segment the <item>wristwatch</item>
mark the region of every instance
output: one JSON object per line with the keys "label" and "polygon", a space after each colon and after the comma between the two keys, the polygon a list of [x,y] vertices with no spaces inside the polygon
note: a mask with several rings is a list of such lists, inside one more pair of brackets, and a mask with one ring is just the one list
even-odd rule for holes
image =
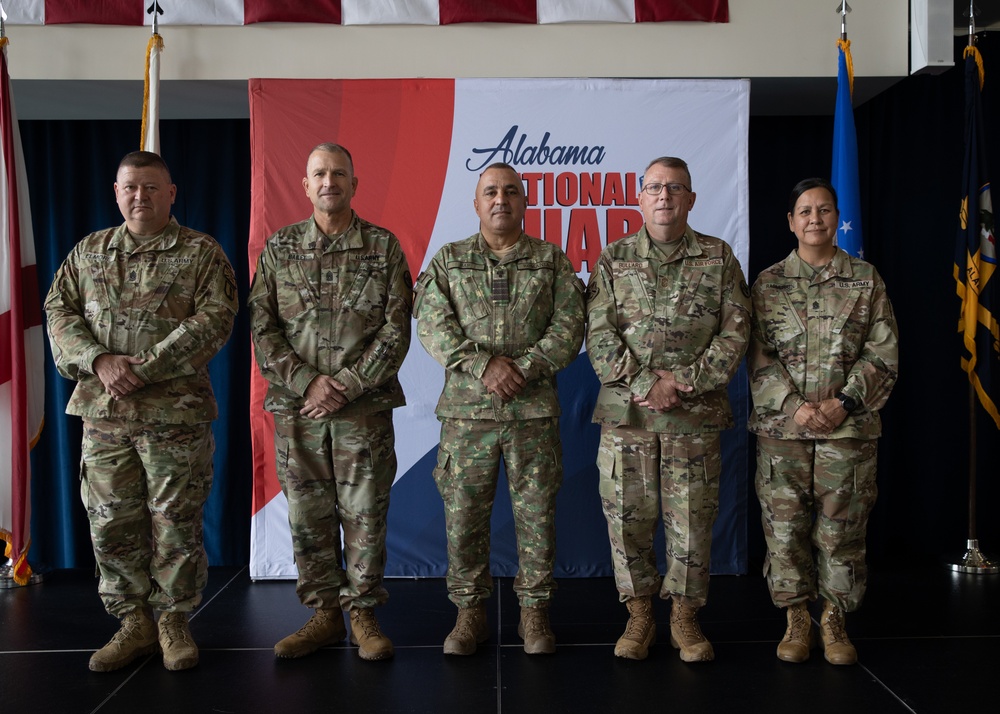
{"label": "wristwatch", "polygon": [[850,414],[859,406],[856,400],[842,392],[838,392],[836,396],[845,411]]}

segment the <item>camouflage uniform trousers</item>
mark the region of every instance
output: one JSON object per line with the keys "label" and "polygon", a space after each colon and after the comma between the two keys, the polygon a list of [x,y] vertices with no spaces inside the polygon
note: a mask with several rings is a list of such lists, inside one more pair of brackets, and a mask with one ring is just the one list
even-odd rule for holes
{"label": "camouflage uniform trousers", "polygon": [[288,514],[298,575],[296,592],[303,604],[313,609],[350,608],[373,608],[389,599],[383,583],[386,554],[386,522],[391,490],[397,467],[391,409],[374,413],[318,420],[275,414],[275,444],[278,478],[288,503]]}
{"label": "camouflage uniform trousers", "polygon": [[781,607],[816,599],[817,593],[847,612],[857,610],[866,589],[865,537],[868,518],[877,496],[876,479],[877,441],[856,439],[808,440],[779,440],[758,436],[756,490],[761,504],[763,525],[768,552],[763,569],[774,604]]}
{"label": "camouflage uniform trousers", "polygon": [[107,611],[118,618],[148,605],[160,611],[190,612],[201,602],[201,593],[207,581],[207,557],[203,544],[203,508],[212,484],[214,440],[209,422],[187,425],[146,423],[119,419],[84,419],[81,467],[81,497],[87,511],[99,577],[99,593]]}
{"label": "camouflage uniform trousers", "polygon": [[490,521],[498,479],[500,458],[504,461],[514,519],[519,566],[513,587],[522,608],[548,604],[556,588],[553,573],[555,557],[555,499],[562,480],[562,459],[558,417],[546,417],[515,421],[474,420],[442,418],[442,432],[434,478],[444,502],[448,560],[447,584],[450,600],[461,608],[471,607],[488,598],[494,588],[489,568],[490,550]]}
{"label": "camouflage uniform trousers", "polygon": [[[599,488],[609,532],[614,573],[621,600],[652,595],[659,590],[661,598],[677,597],[688,606],[698,608],[707,602],[712,528],[718,513],[718,498],[721,469],[720,436],[718,432],[695,434],[658,433],[632,427],[602,427],[598,456]],[[662,582],[657,570],[653,544],[657,518],[662,517],[665,532],[667,570]]]}

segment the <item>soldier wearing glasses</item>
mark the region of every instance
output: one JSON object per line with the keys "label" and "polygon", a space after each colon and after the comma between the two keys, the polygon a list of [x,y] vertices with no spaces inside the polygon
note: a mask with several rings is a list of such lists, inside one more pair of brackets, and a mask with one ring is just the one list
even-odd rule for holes
{"label": "soldier wearing glasses", "polygon": [[[588,287],[587,352],[601,384],[593,421],[603,426],[598,457],[601,496],[608,526],[616,584],[631,617],[615,647],[615,656],[644,660],[656,635],[651,596],[671,599],[670,640],[684,662],[712,661],[715,652],[698,625],[696,613],[707,602],[711,532],[718,510],[718,488],[721,469],[720,432],[734,425],[726,388],[746,351],[751,327],[751,302],[743,273],[729,245],[719,239],[696,233],[686,222],[696,200],[687,163],[675,157],[659,157],[647,166],[638,200],[646,223],[638,232],[606,247]],[[653,539],[657,517],[662,514],[666,538],[667,573],[662,580],[656,568]]]}

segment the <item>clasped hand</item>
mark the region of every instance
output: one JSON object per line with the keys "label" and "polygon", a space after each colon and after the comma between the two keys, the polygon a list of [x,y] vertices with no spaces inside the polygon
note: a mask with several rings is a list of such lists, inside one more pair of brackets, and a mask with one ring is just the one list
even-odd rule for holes
{"label": "clasped hand", "polygon": [[106,353],[96,357],[92,364],[92,369],[101,381],[106,393],[118,400],[129,395],[145,386],[145,382],[132,371],[131,365],[144,364],[144,359],[127,355],[119,355]]}
{"label": "clasped hand", "polygon": [[644,407],[658,413],[664,413],[671,410],[682,403],[680,394],[693,391],[693,387],[678,382],[671,371],[665,370],[651,370],[659,377],[645,397],[636,396],[632,397],[633,402],[639,406]]}
{"label": "clasped hand", "polygon": [[489,361],[481,379],[488,393],[496,394],[505,402],[509,401],[523,390],[527,382],[512,358],[504,356],[492,356]]}
{"label": "clasped hand", "polygon": [[335,413],[344,407],[349,401],[346,395],[347,386],[329,376],[321,374],[314,378],[307,388],[304,395],[305,401],[303,407],[300,411],[300,415],[313,419],[318,419]]}
{"label": "clasped hand", "polygon": [[827,434],[839,427],[847,415],[839,399],[831,398],[816,402],[807,402],[800,406],[794,415],[794,421],[799,425],[819,434]]}

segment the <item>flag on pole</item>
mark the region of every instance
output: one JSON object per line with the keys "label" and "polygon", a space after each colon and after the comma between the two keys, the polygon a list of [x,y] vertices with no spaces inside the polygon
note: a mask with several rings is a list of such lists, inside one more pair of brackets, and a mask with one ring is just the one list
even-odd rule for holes
{"label": "flag on pole", "polygon": [[852,256],[863,257],[863,237],[862,233],[857,141],[852,101],[854,73],[849,40],[839,39],[837,43],[839,52],[838,67],[838,86],[834,118],[833,147],[831,182],[837,192],[840,221],[837,236],[837,244]]}
{"label": "flag on pole", "polygon": [[27,555],[30,544],[30,451],[39,437],[43,423],[44,377],[43,333],[35,256],[23,154],[10,88],[7,59],[7,38],[0,37],[0,345],[0,496],[0,536],[6,543],[5,554],[12,562],[13,580],[19,584],[26,584],[31,576]]}
{"label": "flag on pole", "polygon": [[997,279],[991,279],[996,269],[996,237],[988,173],[985,159],[986,153],[981,101],[981,90],[984,79],[982,57],[975,46],[965,48],[965,149],[962,194],[954,269],[957,293],[961,301],[958,330],[963,340],[961,367],[967,373],[982,405],[1000,429],[1000,330],[997,319]]}
{"label": "flag on pole", "polygon": [[146,54],[144,88],[140,149],[158,154],[160,153],[159,130],[159,88],[160,54],[164,47],[162,37],[154,30],[147,46]]}

